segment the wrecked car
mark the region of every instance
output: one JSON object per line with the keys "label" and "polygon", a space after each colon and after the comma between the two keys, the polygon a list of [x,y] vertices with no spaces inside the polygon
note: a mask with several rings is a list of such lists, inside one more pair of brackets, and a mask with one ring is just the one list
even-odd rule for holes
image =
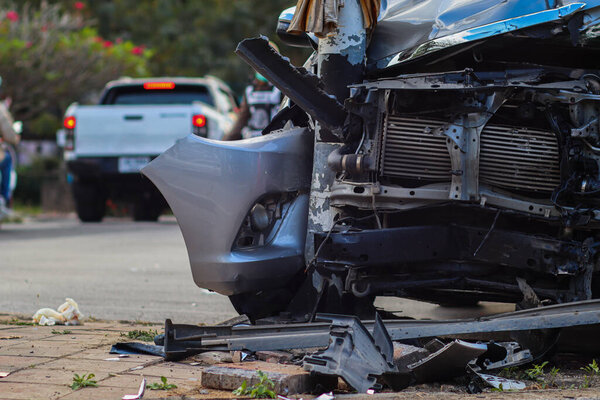
{"label": "wrecked car", "polygon": [[178,219],[187,246],[195,284],[229,296],[236,310],[255,319],[282,313],[295,320],[310,320],[316,311],[371,314],[375,296],[397,296],[444,304],[470,304],[479,301],[518,303],[525,307],[590,299],[597,291],[600,202],[600,1],[499,0],[457,1],[431,0],[391,0],[382,2],[377,23],[366,27],[361,18],[361,2],[347,0],[339,11],[338,30],[315,41],[315,35],[290,32],[291,16],[282,13],[279,29],[296,44],[312,45],[317,50],[303,69],[294,67],[268,46],[266,38],[247,39],[236,52],[290,99],[261,137],[226,143],[189,135],[141,170],[161,191]]}

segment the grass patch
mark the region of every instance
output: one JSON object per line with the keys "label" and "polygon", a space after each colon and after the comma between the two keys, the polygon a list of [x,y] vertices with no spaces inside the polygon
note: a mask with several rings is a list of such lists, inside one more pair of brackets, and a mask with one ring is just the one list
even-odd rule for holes
{"label": "grass patch", "polygon": [[91,373],[87,374],[84,374],[81,376],[77,374],[74,374],[73,379],[73,383],[70,385],[71,389],[76,390],[80,388],[89,387],[97,387],[97,381],[93,380],[95,376],[95,374]]}
{"label": "grass patch", "polygon": [[162,382],[158,383],[147,384],[146,387],[147,388],[151,390],[168,390],[177,388],[177,385],[167,383],[167,378],[163,376],[160,377],[161,381]]}
{"label": "grass patch", "polygon": [[126,333],[121,333],[121,336],[128,337],[129,339],[145,341],[146,342],[152,342],[154,341],[154,337],[158,335],[158,334],[157,330],[153,330],[151,329],[146,331],[144,330],[133,330]]}

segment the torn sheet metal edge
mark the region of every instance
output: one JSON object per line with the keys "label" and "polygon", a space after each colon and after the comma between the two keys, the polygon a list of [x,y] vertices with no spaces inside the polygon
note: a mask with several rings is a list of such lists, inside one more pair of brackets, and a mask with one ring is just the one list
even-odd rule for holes
{"label": "torn sheet metal edge", "polygon": [[415,48],[403,51],[393,56],[385,58],[369,65],[369,69],[380,68],[388,68],[396,65],[405,63],[448,48],[467,43],[499,36],[507,33],[529,28],[548,23],[560,21],[570,16],[579,11],[587,5],[584,3],[573,3],[564,6],[531,14],[505,20],[499,21],[453,34],[448,36],[428,41],[415,47]]}
{"label": "torn sheet metal edge", "polygon": [[[165,352],[168,358],[174,359],[191,353],[212,350],[249,350],[253,351],[264,350],[278,350],[321,347],[327,347],[329,340],[329,324],[319,323],[240,327],[197,327],[190,325],[174,325],[168,319],[165,324]],[[475,319],[461,320],[433,321],[397,320],[385,321],[386,328],[392,340],[398,340],[478,333],[521,331],[600,324],[600,300],[587,300],[507,313]],[[362,323],[370,332],[373,328],[373,321]],[[319,318],[330,319],[338,316],[320,315]]]}
{"label": "torn sheet metal edge", "polygon": [[359,392],[365,393],[370,389],[381,389],[376,377],[388,373],[398,373],[397,368],[389,360],[393,360],[393,345],[378,314],[376,314],[374,333],[373,337],[357,317],[345,316],[331,317],[331,322],[329,346],[325,351],[304,357],[303,366],[305,370],[322,374],[340,376],[351,386]]}
{"label": "torn sheet metal edge", "polygon": [[486,344],[471,343],[460,340],[455,340],[434,353],[414,363],[407,366],[413,373],[418,383],[433,381],[443,379],[456,377],[465,374],[468,363],[482,354],[486,352],[488,348]]}
{"label": "torn sheet metal edge", "polygon": [[146,387],[146,380],[144,377],[141,382],[138,393],[133,395],[124,395],[121,400],[135,400],[142,399],[144,395]]}

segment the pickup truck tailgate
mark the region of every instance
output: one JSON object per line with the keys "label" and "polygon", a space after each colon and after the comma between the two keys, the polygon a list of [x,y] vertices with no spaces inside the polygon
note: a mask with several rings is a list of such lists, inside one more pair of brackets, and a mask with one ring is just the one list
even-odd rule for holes
{"label": "pickup truck tailgate", "polygon": [[104,105],[100,106],[78,106],[75,113],[77,124],[75,132],[75,151],[78,156],[148,155],[158,155],[174,144],[177,139],[184,137],[192,132],[192,115],[199,112],[199,107],[195,112],[196,105],[124,106],[117,106]]}

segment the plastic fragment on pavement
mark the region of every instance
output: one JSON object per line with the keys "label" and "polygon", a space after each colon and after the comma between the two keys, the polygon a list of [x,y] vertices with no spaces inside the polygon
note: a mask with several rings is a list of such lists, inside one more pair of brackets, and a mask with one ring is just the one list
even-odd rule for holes
{"label": "plastic fragment on pavement", "polygon": [[39,325],[52,326],[57,324],[62,325],[81,325],[80,318],[84,317],[80,311],[77,303],[72,298],[66,298],[66,301],[55,310],[48,308],[39,309],[32,317],[33,322]]}
{"label": "plastic fragment on pavement", "polygon": [[500,389],[501,386],[503,391],[510,390],[522,390],[526,388],[526,384],[523,382],[487,374],[477,373],[475,374],[480,377],[483,382],[492,387],[498,389]]}
{"label": "plastic fragment on pavement", "polygon": [[139,389],[138,393],[134,395],[124,395],[121,400],[135,400],[143,398],[145,392],[146,384],[146,379],[144,378],[141,383]]}
{"label": "plastic fragment on pavement", "polygon": [[143,369],[145,367],[143,366],[137,366],[132,368],[131,367],[130,371],[134,371]]}
{"label": "plastic fragment on pavement", "polygon": [[439,350],[419,361],[407,366],[415,376],[418,383],[429,382],[452,378],[463,374],[469,362],[476,358],[487,350],[487,345],[483,344],[466,342],[461,340],[455,340],[445,345]]}
{"label": "plastic fragment on pavement", "polygon": [[333,392],[328,392],[330,393],[324,393],[314,399],[315,400],[332,400],[336,397],[333,394]]}
{"label": "plastic fragment on pavement", "polygon": [[10,372],[0,372],[0,378],[4,378],[10,375]]}

